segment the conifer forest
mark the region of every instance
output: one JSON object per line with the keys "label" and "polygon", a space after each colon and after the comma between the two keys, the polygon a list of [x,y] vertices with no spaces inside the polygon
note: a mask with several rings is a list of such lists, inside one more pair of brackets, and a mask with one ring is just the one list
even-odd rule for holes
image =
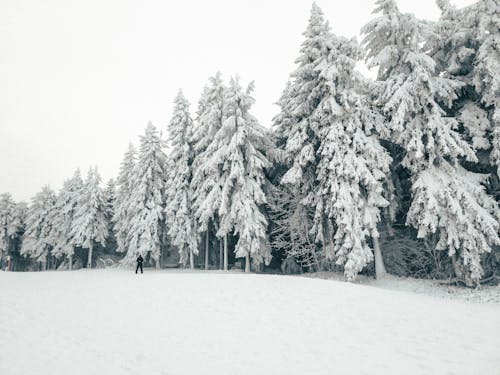
{"label": "conifer forest", "polygon": [[[467,287],[498,283],[500,279],[500,180],[500,6],[497,0],[483,0],[459,9],[446,0],[436,0],[442,15],[435,23],[401,11],[395,0],[374,1],[373,19],[361,28],[361,40],[334,35],[329,23],[330,16],[313,3],[306,23],[294,67],[277,101],[278,110],[271,124],[262,124],[252,113],[254,83],[214,72],[195,102],[188,100],[181,89],[172,101],[172,116],[166,128],[148,122],[138,142],[131,142],[115,179],[103,182],[97,167],[75,171],[57,192],[45,185],[29,202],[16,202],[8,192],[0,195],[0,268],[12,271],[68,270],[82,268],[131,267],[142,254],[146,267],[167,268],[236,269],[259,273],[308,273],[333,270],[352,282],[359,274],[379,279],[386,274],[423,279],[437,279]],[[356,67],[362,61],[377,72],[376,79],[366,78]]]}

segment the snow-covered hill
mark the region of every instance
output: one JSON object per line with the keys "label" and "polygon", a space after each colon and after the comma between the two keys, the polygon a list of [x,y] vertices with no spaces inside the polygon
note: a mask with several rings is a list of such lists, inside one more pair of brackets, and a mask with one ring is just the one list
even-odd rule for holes
{"label": "snow-covered hill", "polygon": [[214,272],[148,271],[142,276],[123,270],[83,270],[70,272],[10,273],[0,272],[0,375],[46,374],[50,375],[181,374],[308,374],[498,374],[500,370],[500,304],[437,298],[412,292],[397,291],[339,281],[294,277]]}

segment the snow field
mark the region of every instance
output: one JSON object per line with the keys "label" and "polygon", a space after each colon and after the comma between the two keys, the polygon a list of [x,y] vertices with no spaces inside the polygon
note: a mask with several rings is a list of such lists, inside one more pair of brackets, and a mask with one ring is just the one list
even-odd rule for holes
{"label": "snow field", "polygon": [[500,305],[438,299],[422,295],[336,281],[295,277],[215,272],[147,271],[142,275],[125,270],[83,270],[70,272],[16,273],[0,272],[0,375],[48,374],[104,374],[108,375],[129,374],[302,374],[498,374],[500,367]]}

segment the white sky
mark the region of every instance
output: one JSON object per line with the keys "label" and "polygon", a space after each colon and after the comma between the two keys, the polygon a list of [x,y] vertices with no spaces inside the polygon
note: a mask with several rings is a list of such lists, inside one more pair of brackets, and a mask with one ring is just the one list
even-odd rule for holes
{"label": "white sky", "polygon": [[[85,176],[89,166],[97,165],[104,180],[117,176],[120,163],[130,141],[136,144],[149,119],[165,133],[176,93],[180,87],[190,101],[193,116],[199,96],[209,76],[220,70],[226,78],[238,72],[244,84],[254,79],[256,84],[254,113],[263,125],[268,126],[277,111],[276,102],[294,65],[303,37],[312,0],[184,0],[180,1],[154,0],[131,1],[123,0],[0,0],[0,193],[10,192],[16,200],[27,200],[46,184],[57,190],[78,166]],[[358,35],[360,28],[373,17],[374,0],[317,0],[336,34],[349,37]],[[440,16],[434,0],[397,0],[401,10],[415,13],[417,17],[435,20]],[[456,6],[472,4],[473,0],[452,0]]]}

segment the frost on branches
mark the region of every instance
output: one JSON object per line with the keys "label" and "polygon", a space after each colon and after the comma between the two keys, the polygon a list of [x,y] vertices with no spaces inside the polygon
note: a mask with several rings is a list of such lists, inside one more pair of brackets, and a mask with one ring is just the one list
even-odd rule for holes
{"label": "frost on branches", "polygon": [[173,244],[177,247],[180,257],[180,263],[186,265],[189,259],[191,269],[194,268],[194,255],[198,255],[198,238],[195,219],[192,206],[192,195],[190,183],[192,175],[192,151],[190,143],[193,129],[193,123],[189,111],[189,104],[181,90],[175,100],[173,115],[168,128],[170,144],[169,164],[171,168],[168,172],[168,180],[166,196],[166,220],[169,236]]}
{"label": "frost on branches", "polygon": [[124,156],[117,181],[118,188],[117,189],[113,206],[113,214],[114,232],[117,244],[116,252],[126,252],[129,246],[128,239],[129,224],[131,219],[130,212],[131,196],[133,188],[133,175],[136,164],[136,151],[133,145],[129,144],[128,150]]}
{"label": "frost on branches", "polygon": [[[311,210],[316,205],[313,201],[316,183],[317,153],[320,142],[320,135],[316,123],[311,122],[311,116],[324,94],[318,88],[325,79],[316,68],[325,63],[327,47],[331,37],[329,25],[324,19],[322,10],[314,3],[312,7],[307,27],[304,33],[305,38],[296,61],[298,66],[291,75],[286,87],[278,103],[281,112],[274,118],[274,130],[276,134],[278,148],[282,152],[284,161],[284,171],[280,181],[283,186],[278,189],[291,192],[288,196],[291,200],[288,204],[281,201],[280,205],[287,205],[295,211],[281,214],[283,221],[280,229],[287,238],[292,238],[295,234],[295,224],[300,221],[307,226],[303,235],[307,237],[312,236],[311,240],[314,244],[314,234],[312,230],[312,221]],[[285,250],[288,257],[293,257],[300,263],[305,262],[312,266],[311,262],[317,262],[314,246],[305,245],[306,243],[295,242],[293,254],[288,251],[293,248],[278,247]],[[286,193],[281,198],[287,197]],[[283,226],[288,225],[288,230]]]}
{"label": "frost on branches", "polygon": [[[264,169],[270,165],[265,152],[273,147],[266,131],[248,111],[255,101],[250,95],[254,86],[250,85],[244,93],[237,79],[232,79],[225,93],[224,100],[223,123],[207,150],[208,161],[203,165],[205,173],[216,171],[220,172],[219,182],[220,190],[220,204],[218,211],[220,225],[217,235],[222,238],[234,231],[239,237],[235,250],[236,257],[246,257],[246,271],[250,271],[250,258],[255,265],[270,262],[271,254],[266,235],[267,223],[262,207],[266,202],[266,197],[262,189],[265,182]],[[225,268],[227,268],[227,253],[225,259]],[[211,190],[219,188],[215,185]],[[208,191],[209,197],[213,191]]]}
{"label": "frost on branches", "polygon": [[19,229],[16,220],[16,204],[9,193],[5,193],[0,196],[0,265],[2,265],[5,259],[11,251],[11,245],[14,238],[17,234]]}
{"label": "frost on branches", "polygon": [[214,221],[217,210],[220,204],[221,191],[220,188],[220,175],[219,170],[213,170],[207,165],[210,156],[207,152],[209,145],[213,142],[215,135],[222,126],[223,116],[225,86],[222,81],[220,73],[217,73],[215,77],[210,78],[209,83],[204,89],[202,96],[199,102],[197,114],[196,124],[193,132],[192,141],[194,157],[192,168],[193,175],[191,184],[193,195],[193,205],[194,213],[199,225],[198,229],[199,231],[208,233],[210,221]]}
{"label": "frost on branches", "polygon": [[64,182],[64,184],[57,198],[52,217],[52,229],[50,235],[50,240],[53,247],[52,254],[57,257],[67,256],[70,270],[72,267],[72,257],[74,253],[75,240],[72,234],[72,230],[75,224],[75,217],[81,197],[83,186],[83,182],[81,177],[80,170],[76,170],[72,178]]}
{"label": "frost on branches", "polygon": [[104,247],[108,236],[108,224],[106,216],[106,202],[104,193],[101,187],[101,178],[96,168],[90,168],[87,177],[79,195],[78,207],[74,215],[72,230],[71,235],[74,239],[75,246],[88,249],[88,253],[87,268],[92,268],[92,262],[93,248],[95,243],[99,243]]}
{"label": "frost on branches", "polygon": [[475,149],[480,150],[490,150],[489,158],[497,176],[500,165],[500,114],[499,110],[500,80],[498,72],[500,68],[500,6],[498,1],[482,0],[462,9],[455,8],[446,0],[440,0],[438,4],[442,12],[440,20],[434,24],[432,33],[427,43],[431,55],[437,62],[437,73],[443,74],[463,84],[464,88],[459,92],[459,96],[454,102],[454,107],[461,113],[458,117]]}
{"label": "frost on branches", "polygon": [[315,123],[311,122],[311,116],[319,101],[320,103],[323,93],[316,89],[323,78],[315,68],[324,62],[326,46],[329,41],[330,36],[328,23],[324,21],[323,13],[317,5],[313,4],[307,29],[304,33],[305,40],[302,44],[299,57],[296,61],[298,67],[291,75],[291,80],[279,102],[281,112],[274,121],[278,136],[282,143],[285,155],[290,166],[280,182],[292,185],[308,199],[315,184],[316,152],[319,146],[318,130]]}
{"label": "frost on branches", "polygon": [[[363,29],[367,58],[371,60],[371,66],[378,67],[381,92],[377,102],[388,119],[388,125],[391,132],[390,140],[405,150],[405,156],[401,164],[411,172],[413,185],[413,198],[406,222],[416,228],[429,227],[428,231],[420,231],[421,235],[438,232],[439,238],[454,238],[453,234],[459,230],[453,220],[448,220],[459,208],[443,205],[435,213],[440,222],[447,221],[448,225],[440,226],[428,226],[425,215],[417,215],[422,212],[418,207],[432,207],[432,194],[425,193],[433,190],[429,176],[449,176],[451,186],[459,186],[462,182],[459,161],[463,159],[475,163],[477,159],[473,149],[459,132],[456,118],[448,117],[442,106],[449,109],[457,97],[455,92],[462,87],[464,83],[436,74],[436,62],[421,49],[428,32],[428,25],[418,21],[413,15],[401,13],[393,0],[379,0],[377,11],[381,15],[366,25]],[[468,274],[468,278],[477,281],[481,272],[479,264],[470,260],[479,258],[479,254],[490,249],[478,244],[488,244],[497,239],[478,229],[474,233],[480,237],[475,239],[477,246],[463,246],[443,240],[439,244],[439,248],[446,247],[451,256],[457,248],[460,262]],[[459,199],[453,201],[465,212],[471,204],[487,216],[491,215],[489,221],[496,219],[489,204],[489,198],[481,187],[481,178],[469,173],[468,191],[474,191],[467,200]],[[473,232],[478,223],[470,220],[465,226]]]}
{"label": "frost on branches", "polygon": [[153,123],[148,123],[144,135],[140,137],[140,149],[137,162],[132,174],[131,184],[132,188],[127,216],[129,226],[126,241],[128,248],[124,261],[132,264],[140,253],[145,259],[148,252],[156,263],[156,267],[160,268],[161,244],[165,225],[164,218],[165,179],[167,175],[167,163],[166,156],[163,150],[163,142],[160,138],[157,130]]}
{"label": "frost on branches", "polygon": [[362,52],[355,41],[331,35],[327,58],[315,68],[323,79],[322,84],[318,89],[324,93],[321,101],[313,113],[310,120],[320,130],[321,142],[318,152],[320,159],[317,169],[316,209],[314,229],[318,241],[324,244],[325,257],[344,267],[344,271],[348,280],[353,280],[360,271],[373,260],[373,252],[369,243],[372,238],[377,251],[376,268],[378,277],[385,273],[378,243],[379,234],[377,229],[381,208],[386,207],[390,204],[384,197],[384,183],[388,177],[391,159],[372,132],[383,125],[383,120],[372,109],[367,96],[363,92],[363,78],[353,69]]}
{"label": "frost on branches", "polygon": [[455,271],[458,277],[464,277],[469,285],[474,281],[478,281],[482,275],[482,269],[480,261],[480,254],[491,251],[490,244],[500,245],[500,240],[498,236],[500,215],[495,200],[484,193],[484,187],[480,184],[488,176],[470,172],[461,167],[452,167],[445,165],[439,168],[433,166],[421,173],[412,188],[414,193],[414,199],[408,215],[408,223],[418,229],[418,237],[423,238],[433,233],[439,233],[439,238],[436,249],[441,250],[446,250],[451,257],[461,259],[460,263],[454,262]]}
{"label": "frost on branches", "polygon": [[52,229],[52,224],[50,220],[56,201],[56,195],[50,187],[46,186],[37,194],[33,198],[27,214],[26,223],[26,228],[21,249],[21,255],[32,258],[37,262],[42,263],[42,268],[46,268],[47,258],[51,249],[50,238],[50,233]]}

